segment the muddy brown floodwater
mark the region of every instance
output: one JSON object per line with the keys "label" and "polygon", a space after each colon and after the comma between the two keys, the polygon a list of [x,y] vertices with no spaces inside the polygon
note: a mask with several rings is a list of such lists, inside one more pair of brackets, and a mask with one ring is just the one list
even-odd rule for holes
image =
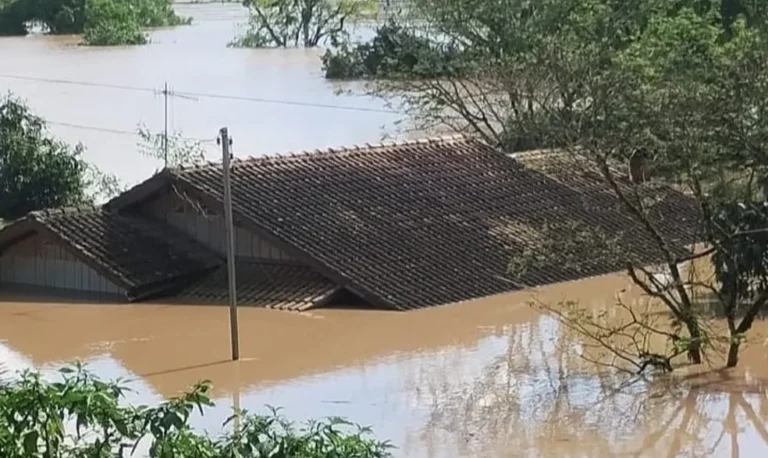
{"label": "muddy brown floodwater", "polygon": [[[242,362],[226,362],[229,354],[227,309],[223,307],[195,307],[155,304],[127,305],[68,304],[25,301],[7,296],[0,301],[0,360],[10,369],[33,367],[49,372],[74,359],[83,360],[102,377],[134,379],[131,402],[153,403],[177,393],[200,379],[212,379],[217,407],[193,421],[198,428],[216,431],[234,404],[258,412],[266,412],[265,405],[282,406],[287,417],[297,420],[339,415],[373,428],[378,437],[390,439],[397,445],[396,457],[461,457],[736,456],[768,456],[768,398],[762,380],[768,380],[768,354],[765,347],[766,326],[762,321],[752,335],[739,371],[679,375],[676,383],[631,383],[617,390],[618,379],[587,365],[577,356],[580,340],[566,334],[557,321],[526,306],[534,292],[522,292],[456,305],[406,313],[373,311],[327,310],[304,314],[240,308]],[[599,307],[612,303],[615,291],[627,284],[622,276],[608,276],[541,289],[536,295],[542,301],[574,299]]]}
{"label": "muddy brown floodwater", "polygon": [[[60,304],[6,297],[0,301],[0,360],[8,369],[36,368],[48,372],[76,359],[83,360],[102,377],[134,379],[131,401],[151,403],[176,394],[201,378],[214,381],[217,407],[195,421],[196,427],[216,431],[235,405],[264,413],[266,404],[285,407],[285,414],[295,420],[337,415],[373,427],[377,436],[394,441],[397,456],[432,457],[768,456],[768,400],[762,381],[768,379],[768,354],[765,323],[759,323],[743,356],[740,371],[682,375],[670,385],[634,383],[616,391],[616,379],[585,365],[576,355],[580,342],[562,330],[557,321],[526,306],[532,293],[518,293],[476,302],[407,313],[337,310],[298,314],[243,308],[240,312],[243,361],[230,364],[226,308],[152,304],[130,305]],[[162,126],[164,100],[153,93],[35,81],[27,78],[70,80],[160,89],[166,80],[177,91],[243,96],[262,101],[171,98],[170,125],[189,137],[213,139],[220,126],[228,126],[235,140],[235,153],[240,156],[377,141],[399,116],[377,111],[385,107],[377,100],[335,96],[336,86],[322,79],[316,51],[234,50],[225,47],[246,17],[240,5],[183,5],[178,12],[195,17],[195,25],[151,32],[152,45],[140,47],[95,49],[76,46],[77,37],[0,38],[0,84],[0,88],[23,96],[63,139],[87,145],[86,158],[130,183],[144,178],[160,164],[137,155],[134,128],[141,121],[157,132]],[[576,298],[599,306],[609,303],[626,279],[611,276],[549,288],[542,294],[551,300]],[[213,142],[207,142],[211,158],[218,157]],[[292,102],[338,107],[307,107]],[[337,106],[357,107],[363,110],[344,110]]]}
{"label": "muddy brown floodwater", "polygon": [[[78,46],[79,38],[40,36],[0,38],[0,93],[11,91],[26,100],[36,113],[50,121],[50,128],[58,136],[71,143],[81,142],[87,147],[84,157],[104,170],[116,174],[130,185],[144,179],[163,164],[137,154],[136,126],[143,122],[152,132],[161,132],[164,124],[164,99],[150,90],[161,90],[166,81],[174,91],[243,97],[253,100],[220,99],[202,96],[169,98],[170,131],[179,130],[185,136],[203,140],[209,159],[221,158],[214,140],[220,127],[227,126],[234,140],[234,153],[237,157],[379,142],[385,133],[394,133],[393,123],[401,116],[379,111],[385,108],[382,101],[363,97],[335,95],[338,88],[355,88],[354,84],[332,84],[322,77],[319,50],[263,50],[231,49],[226,47],[247,20],[246,10],[238,4],[176,5],[179,15],[194,17],[193,25],[152,31],[147,46],[98,48]],[[96,86],[41,82],[39,78],[151,89],[145,92]]]}

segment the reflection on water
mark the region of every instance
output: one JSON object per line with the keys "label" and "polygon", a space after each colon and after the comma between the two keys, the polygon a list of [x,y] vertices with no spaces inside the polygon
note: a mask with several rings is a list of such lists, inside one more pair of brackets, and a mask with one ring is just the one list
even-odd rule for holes
{"label": "reflection on water", "polygon": [[[81,81],[161,90],[165,81],[175,91],[243,96],[263,101],[232,100],[201,97],[171,97],[169,104],[169,121],[172,129],[180,129],[186,137],[213,140],[221,127],[228,126],[234,140],[234,155],[243,157],[254,155],[379,142],[383,133],[393,133],[393,123],[400,115],[385,112],[361,111],[271,103],[267,99],[323,105],[360,107],[370,110],[384,109],[383,102],[369,98],[335,95],[340,85],[328,82],[322,77],[319,50],[281,49],[252,50],[226,48],[247,18],[246,10],[239,4],[177,5],[179,14],[194,17],[193,25],[152,31],[147,46],[98,48],[78,46],[79,38],[39,36],[0,38],[0,75]],[[163,164],[137,154],[137,136],[130,134],[143,121],[152,132],[162,131],[164,115],[163,97],[158,94],[92,86],[79,86],[0,77],[0,93],[11,91],[24,98],[39,115],[57,124],[50,124],[52,132],[69,142],[82,142],[87,147],[85,158],[130,184],[143,179]],[[209,159],[221,158],[214,141],[204,143]],[[100,128],[105,130],[77,128],[72,125]]]}
{"label": "reflection on water", "polygon": [[[531,293],[518,293],[466,304],[406,313],[336,310],[299,314],[244,308],[240,311],[243,361],[235,364],[226,361],[229,353],[227,309],[223,307],[190,307],[155,304],[109,306],[26,302],[7,297],[0,304],[0,360],[12,368],[36,367],[49,371],[72,359],[86,359],[93,370],[107,378],[122,377],[134,379],[132,401],[150,403],[175,394],[199,379],[213,379],[218,407],[193,421],[196,427],[214,432],[229,414],[233,402],[252,411],[263,411],[266,404],[285,407],[285,414],[296,421],[336,414],[373,427],[379,437],[391,439],[398,447],[398,456],[432,457],[521,456],[764,456],[768,449],[768,399],[761,381],[768,380],[768,355],[758,332],[743,356],[742,372],[679,373],[676,379],[654,382],[626,381],[588,366],[569,350],[579,347],[579,340],[566,334],[554,319],[540,315],[525,305]],[[550,300],[575,297],[598,306],[611,302],[613,292],[624,284],[624,278],[610,276],[544,289],[540,297]]]}

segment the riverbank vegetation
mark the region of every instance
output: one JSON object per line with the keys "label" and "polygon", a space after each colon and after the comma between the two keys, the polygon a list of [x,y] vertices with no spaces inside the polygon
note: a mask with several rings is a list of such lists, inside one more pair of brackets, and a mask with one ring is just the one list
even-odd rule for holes
{"label": "riverbank vegetation", "polygon": [[80,365],[61,369],[59,380],[47,381],[39,373],[25,372],[0,384],[0,450],[4,458],[95,458],[141,456],[153,458],[182,457],[198,457],[345,458],[389,458],[389,444],[372,439],[369,431],[339,419],[312,422],[300,429],[275,413],[268,416],[255,415],[244,411],[235,412],[221,427],[227,431],[217,436],[194,432],[188,422],[195,411],[202,415],[214,404],[210,397],[211,383],[203,381],[197,384],[188,392],[155,406],[126,406],[125,397],[128,387],[120,382],[106,382],[98,379]]}
{"label": "riverbank vegetation", "polygon": [[171,26],[189,24],[192,19],[179,17],[174,11],[171,0],[0,0],[0,35],[23,35],[29,32],[31,26],[38,25],[48,34],[83,34],[84,44],[96,46],[127,45],[146,43],[146,37],[143,32],[144,28]]}
{"label": "riverbank vegetation", "polygon": [[228,46],[233,47],[255,48],[274,47],[314,47],[327,43],[337,43],[348,35],[347,27],[354,21],[375,10],[378,4],[377,0],[246,0],[245,4],[250,10],[248,27],[244,34],[236,37]]}

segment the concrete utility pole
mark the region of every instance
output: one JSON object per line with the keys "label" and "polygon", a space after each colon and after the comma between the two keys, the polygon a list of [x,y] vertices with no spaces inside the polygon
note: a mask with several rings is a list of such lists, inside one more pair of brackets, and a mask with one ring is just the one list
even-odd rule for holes
{"label": "concrete utility pole", "polygon": [[224,209],[227,249],[228,280],[229,288],[229,301],[230,319],[232,360],[236,361],[240,359],[239,344],[239,335],[237,305],[236,290],[235,249],[235,242],[232,211],[232,203],[230,173],[230,165],[231,157],[230,147],[233,141],[229,138],[227,127],[220,128],[220,136],[219,141],[222,147],[223,162]]}

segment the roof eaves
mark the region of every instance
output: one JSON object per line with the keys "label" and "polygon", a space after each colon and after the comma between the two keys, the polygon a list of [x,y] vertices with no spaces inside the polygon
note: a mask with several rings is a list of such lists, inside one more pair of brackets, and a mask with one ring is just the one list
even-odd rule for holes
{"label": "roof eaves", "polygon": [[119,211],[129,206],[139,202],[151,196],[164,188],[173,182],[175,175],[171,169],[164,169],[151,177],[127,190],[107,202],[103,206],[104,209],[115,211]]}
{"label": "roof eaves", "polygon": [[151,299],[157,297],[171,296],[177,291],[199,280],[219,268],[220,265],[203,267],[199,270],[180,277],[176,277],[171,279],[153,283],[148,285],[144,285],[127,290],[127,295],[129,302],[133,302]]}
{"label": "roof eaves", "polygon": [[6,221],[4,226],[0,230],[0,254],[6,246],[12,245],[26,238],[35,232],[35,227],[36,221],[27,216],[11,221]]}

